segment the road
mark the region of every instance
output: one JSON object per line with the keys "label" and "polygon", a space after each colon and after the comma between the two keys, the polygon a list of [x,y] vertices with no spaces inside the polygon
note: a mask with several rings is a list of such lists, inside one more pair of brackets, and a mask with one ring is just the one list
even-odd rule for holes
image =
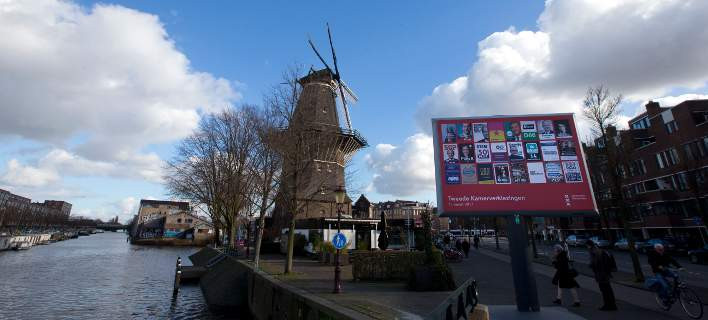
{"label": "road", "polygon": [[[691,264],[686,257],[675,256],[675,258],[686,270],[681,273],[681,277],[688,285],[697,287],[708,288],[708,265]],[[615,258],[619,270],[624,272],[633,273],[633,265],[628,251],[611,250]],[[589,264],[589,255],[587,251],[584,247],[571,247],[570,252],[573,259],[578,262]],[[639,254],[640,263],[645,276],[653,274],[649,265],[645,254]],[[538,254],[552,256],[552,246],[537,243]],[[495,248],[495,239],[492,237],[481,238],[483,247],[491,248]],[[508,250],[508,243],[506,238],[499,238],[501,250]]]}

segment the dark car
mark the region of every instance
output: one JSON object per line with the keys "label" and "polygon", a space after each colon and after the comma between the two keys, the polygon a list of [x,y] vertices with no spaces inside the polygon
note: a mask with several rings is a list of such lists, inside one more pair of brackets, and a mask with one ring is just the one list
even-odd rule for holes
{"label": "dark car", "polygon": [[650,239],[644,243],[640,249],[641,252],[646,253],[650,252],[650,251],[654,250],[654,246],[657,244],[661,244],[664,246],[665,250],[671,252],[675,251],[676,246],[675,245],[672,241],[665,239],[653,238],[655,239]]}
{"label": "dark car", "polygon": [[707,264],[708,262],[708,245],[706,245],[702,248],[696,249],[688,251],[688,255],[690,262],[696,264],[700,263],[703,264]]}

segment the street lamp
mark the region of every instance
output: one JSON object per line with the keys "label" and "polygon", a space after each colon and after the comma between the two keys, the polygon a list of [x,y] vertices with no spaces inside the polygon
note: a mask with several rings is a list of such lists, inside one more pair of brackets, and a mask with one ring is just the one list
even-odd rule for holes
{"label": "street lamp", "polygon": [[[344,202],[345,192],[344,187],[340,186],[334,191],[335,199],[337,206],[337,233],[340,233],[340,226],[341,220],[342,206]],[[333,293],[337,294],[341,292],[341,278],[340,253],[340,249],[337,249],[336,253],[335,262],[335,270],[334,289]]]}

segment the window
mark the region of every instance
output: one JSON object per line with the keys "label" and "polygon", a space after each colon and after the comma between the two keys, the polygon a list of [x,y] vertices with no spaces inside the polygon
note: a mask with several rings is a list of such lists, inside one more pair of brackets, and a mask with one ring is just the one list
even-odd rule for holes
{"label": "window", "polygon": [[678,189],[683,191],[688,190],[688,186],[687,175],[685,172],[677,175],[676,176],[677,186],[678,184]]}
{"label": "window", "polygon": [[650,125],[650,123],[648,119],[648,116],[645,116],[643,117],[637,121],[633,122],[631,125],[632,129],[645,129],[649,127]]}
{"label": "window", "polygon": [[181,217],[180,219],[179,217],[177,220],[177,223],[181,223],[182,221]]}
{"label": "window", "polygon": [[695,111],[692,113],[692,117],[696,126],[700,125],[704,123],[708,122],[708,111]]}
{"label": "window", "polygon": [[663,153],[657,153],[656,156],[657,164],[659,169],[662,169],[666,167],[667,165],[667,163],[663,156]]}
{"label": "window", "polygon": [[192,223],[193,221],[193,219],[189,218],[190,219],[186,219],[187,224],[188,223]]}
{"label": "window", "polygon": [[678,131],[678,127],[676,122],[677,121],[673,120],[666,123],[665,124],[666,129],[669,134]]}
{"label": "window", "polygon": [[659,188],[658,184],[656,180],[649,180],[644,182],[646,192],[647,191],[655,191],[659,189]]}
{"label": "window", "polygon": [[673,181],[673,176],[670,176],[666,177],[660,178],[656,180],[659,188],[661,190],[672,190],[676,189],[675,186],[674,179]]}
{"label": "window", "polygon": [[656,158],[659,169],[662,169],[669,166],[679,164],[679,159],[678,154],[675,148],[672,147],[664,151],[660,152],[656,154]]}

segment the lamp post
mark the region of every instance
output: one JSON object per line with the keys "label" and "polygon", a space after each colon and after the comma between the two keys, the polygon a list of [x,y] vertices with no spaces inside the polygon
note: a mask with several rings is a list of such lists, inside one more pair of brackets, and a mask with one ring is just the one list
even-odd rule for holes
{"label": "lamp post", "polygon": [[[344,202],[345,195],[345,191],[343,187],[339,186],[336,190],[334,190],[335,199],[337,206],[337,233],[340,233],[341,216],[342,212],[342,206]],[[337,249],[336,253],[335,262],[335,268],[334,289],[333,293],[337,294],[341,292],[341,277],[340,254],[340,249]]]}

